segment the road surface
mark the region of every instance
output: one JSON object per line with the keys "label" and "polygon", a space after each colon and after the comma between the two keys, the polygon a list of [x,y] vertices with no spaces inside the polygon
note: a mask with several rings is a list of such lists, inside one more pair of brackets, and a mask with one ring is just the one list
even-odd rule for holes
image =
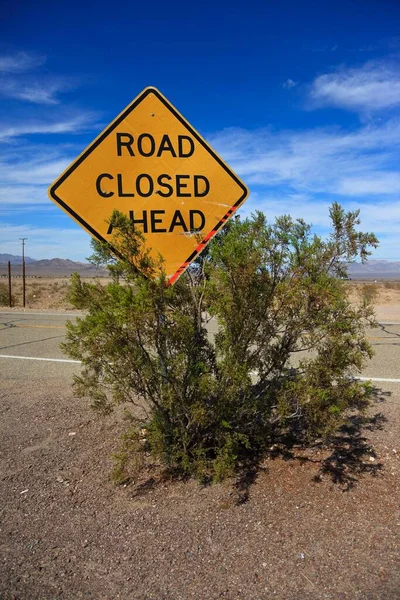
{"label": "road surface", "polygon": [[[6,374],[8,379],[50,378],[55,377],[70,380],[73,372],[79,369],[79,363],[72,361],[62,353],[59,347],[61,342],[65,339],[65,323],[67,319],[73,320],[82,313],[24,312],[0,311],[0,372]],[[400,323],[389,322],[380,324],[378,329],[369,330],[368,337],[375,351],[375,355],[362,373],[362,377],[370,378],[375,382],[400,384]]]}

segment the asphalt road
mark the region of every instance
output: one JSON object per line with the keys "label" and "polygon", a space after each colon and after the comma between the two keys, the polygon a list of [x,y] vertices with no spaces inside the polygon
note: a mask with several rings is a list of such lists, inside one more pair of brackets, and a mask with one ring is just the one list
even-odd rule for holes
{"label": "asphalt road", "polygon": [[[55,378],[71,380],[72,374],[79,369],[79,364],[68,359],[61,351],[59,347],[65,336],[65,323],[67,319],[74,319],[81,313],[24,312],[0,311],[0,380],[2,372],[9,379],[44,379]],[[379,381],[379,379],[395,381],[381,382],[400,385],[400,323],[381,323],[379,328],[368,331],[368,336],[375,351],[375,355],[363,372],[361,376]]]}
{"label": "asphalt road", "polygon": [[57,378],[61,380],[71,381],[73,373],[79,369],[79,364],[70,361],[62,352],[59,347],[60,343],[65,339],[65,324],[68,319],[74,320],[79,313],[53,313],[0,311],[0,380],[3,373],[8,379],[23,380],[28,380]]}

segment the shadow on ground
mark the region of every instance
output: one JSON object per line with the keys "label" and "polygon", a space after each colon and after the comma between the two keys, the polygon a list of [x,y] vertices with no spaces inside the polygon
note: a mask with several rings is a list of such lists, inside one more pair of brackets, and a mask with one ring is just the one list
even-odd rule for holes
{"label": "shadow on ground", "polygon": [[[302,462],[311,462],[319,465],[319,472],[312,478],[315,483],[321,482],[324,476],[328,475],[333,483],[341,486],[344,492],[351,491],[357,483],[360,476],[365,475],[376,476],[382,469],[384,465],[380,462],[376,462],[376,452],[367,439],[368,432],[384,428],[387,419],[381,412],[368,416],[350,414],[343,425],[336,434],[330,437],[327,441],[317,440],[311,445],[306,446],[293,435],[289,435],[284,438],[270,450],[269,457]],[[371,408],[385,401],[392,393],[374,387],[374,396]],[[328,455],[321,459],[314,457],[313,454],[318,450]]]}
{"label": "shadow on ground", "polygon": [[[350,414],[340,430],[326,441],[320,439],[311,444],[306,444],[292,433],[280,437],[270,448],[266,454],[244,461],[238,470],[233,486],[233,499],[232,504],[241,505],[249,501],[251,489],[261,472],[267,472],[266,459],[272,460],[279,459],[286,461],[296,461],[300,463],[312,463],[318,465],[319,469],[317,474],[313,476],[313,481],[319,484],[327,475],[335,485],[339,485],[345,493],[354,489],[361,475],[377,476],[383,468],[383,463],[375,461],[377,456],[375,451],[368,441],[368,433],[379,429],[383,429],[387,419],[381,411],[369,416]],[[149,477],[144,481],[134,487],[133,497],[145,496],[147,492],[167,483],[179,480],[186,482],[189,478],[173,472],[163,472]],[[373,401],[371,408],[383,402],[392,394],[375,387]],[[202,483],[209,485],[211,480]],[[323,454],[323,459],[317,456]]]}

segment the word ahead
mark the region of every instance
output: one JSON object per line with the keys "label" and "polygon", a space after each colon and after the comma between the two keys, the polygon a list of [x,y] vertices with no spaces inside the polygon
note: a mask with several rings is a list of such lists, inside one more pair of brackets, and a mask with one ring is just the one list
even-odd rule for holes
{"label": "word ahead", "polygon": [[[188,210],[188,218],[186,221],[181,211],[177,209],[173,214],[172,218],[167,215],[165,210],[158,210],[142,211],[140,216],[135,216],[135,210],[129,211],[129,217],[133,224],[142,226],[143,233],[169,233],[173,233],[176,227],[185,232],[198,233],[203,229],[206,221],[205,216],[200,210]],[[112,232],[112,225],[110,224],[107,234]]]}

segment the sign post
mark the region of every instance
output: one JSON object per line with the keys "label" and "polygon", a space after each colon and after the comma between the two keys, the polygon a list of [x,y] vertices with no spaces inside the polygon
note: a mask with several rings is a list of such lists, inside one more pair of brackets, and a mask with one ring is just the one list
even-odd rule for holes
{"label": "sign post", "polygon": [[96,239],[111,242],[112,226],[107,223],[114,209],[126,214],[143,233],[148,246],[163,257],[165,270],[172,285],[248,197],[248,189],[237,176],[156,88],[148,87],[99,135],[50,187],[48,196]]}

